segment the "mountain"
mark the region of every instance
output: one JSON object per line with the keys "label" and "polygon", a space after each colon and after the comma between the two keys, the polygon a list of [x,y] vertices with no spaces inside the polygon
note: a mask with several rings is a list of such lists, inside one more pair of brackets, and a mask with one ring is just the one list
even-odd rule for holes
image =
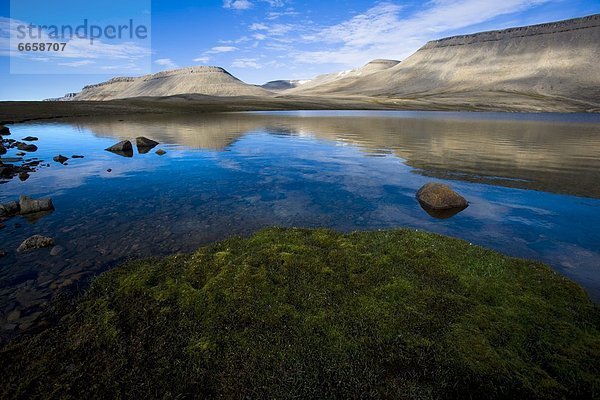
{"label": "mountain", "polygon": [[192,93],[213,96],[270,96],[272,93],[259,87],[247,84],[236,78],[222,68],[217,67],[198,66],[161,72],[154,74],[137,77],[119,77],[99,84],[87,86],[77,95],[69,98],[69,100],[108,100],[139,97],[161,97]]}
{"label": "mountain", "polygon": [[429,42],[415,53],[401,63],[389,68],[349,79],[330,79],[311,85],[305,85],[285,92],[307,95],[364,95],[377,97],[433,99],[442,100],[449,97],[462,98],[466,101],[490,103],[496,95],[510,95],[517,104],[520,98],[550,98],[585,104],[598,108],[600,101],[600,69],[597,64],[600,59],[600,13],[586,17],[551,23],[446,38]]}
{"label": "mountain", "polygon": [[394,60],[377,59],[370,62],[360,68],[344,71],[338,73],[326,74],[320,75],[311,80],[306,81],[301,85],[297,86],[285,92],[289,94],[296,93],[310,92],[314,89],[328,84],[339,85],[337,84],[343,85],[350,84],[359,78],[394,67],[401,62]]}
{"label": "mountain", "polygon": [[307,82],[303,80],[277,80],[271,81],[265,84],[260,86],[264,89],[275,92],[279,92],[297,87]]}

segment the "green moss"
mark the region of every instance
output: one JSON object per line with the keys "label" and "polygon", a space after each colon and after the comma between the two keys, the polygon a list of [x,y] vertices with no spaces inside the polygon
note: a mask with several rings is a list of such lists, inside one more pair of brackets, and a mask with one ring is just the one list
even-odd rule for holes
{"label": "green moss", "polygon": [[202,249],[193,254],[132,262],[100,276],[70,311],[58,314],[58,325],[40,334],[14,342],[0,351],[0,398],[292,398],[530,398],[595,398],[600,391],[600,314],[581,288],[539,263],[509,258],[464,242],[427,233],[403,230],[341,234],[326,230],[267,229],[247,239],[233,238]]}

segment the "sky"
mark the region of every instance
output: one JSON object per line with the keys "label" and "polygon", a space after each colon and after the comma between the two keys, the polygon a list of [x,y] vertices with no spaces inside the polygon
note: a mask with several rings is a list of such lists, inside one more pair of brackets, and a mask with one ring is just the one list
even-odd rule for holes
{"label": "sky", "polygon": [[[359,67],[376,58],[404,60],[429,40],[455,35],[554,21],[600,13],[600,0],[446,0],[412,1],[391,0],[377,1],[351,0],[332,1],[294,0],[135,0],[110,6],[106,1],[98,2],[103,9],[90,11],[89,2],[69,0],[14,0],[12,14],[10,0],[0,0],[0,100],[39,100],[79,91],[85,85],[101,82],[116,76],[134,76],[187,66],[208,65],[220,66],[245,82],[259,84],[278,79],[309,79],[317,75]],[[16,21],[43,24],[51,17],[63,20],[80,18],[83,9],[107,25],[113,16],[146,19],[151,32],[145,42],[97,40],[92,47],[84,40],[69,42],[68,51],[45,56],[38,55],[38,61],[29,61],[11,49],[9,37]],[[17,4],[28,4],[27,9],[14,11]],[[122,4],[141,5],[139,9],[128,9]],[[121,69],[111,68],[110,62],[118,62]],[[25,69],[25,60],[35,68]],[[40,6],[32,7],[31,1],[38,1]],[[11,56],[14,70],[21,73],[11,73]],[[84,5],[76,11],[77,3]]]}

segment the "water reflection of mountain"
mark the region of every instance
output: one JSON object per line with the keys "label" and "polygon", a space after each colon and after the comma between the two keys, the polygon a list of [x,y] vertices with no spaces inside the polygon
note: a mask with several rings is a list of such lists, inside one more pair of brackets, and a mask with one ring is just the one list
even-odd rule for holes
{"label": "water reflection of mountain", "polygon": [[455,118],[416,118],[381,116],[315,116],[238,113],[239,114],[166,116],[140,116],[122,121],[99,119],[87,119],[74,122],[78,126],[89,129],[99,136],[121,138],[145,136],[167,143],[175,143],[190,147],[223,150],[243,135],[253,131],[264,131],[271,134],[286,135],[309,135],[317,138],[358,145],[369,155],[384,155],[392,152],[403,159],[419,173],[434,177],[472,181],[504,186],[600,198],[600,124],[513,119]]}

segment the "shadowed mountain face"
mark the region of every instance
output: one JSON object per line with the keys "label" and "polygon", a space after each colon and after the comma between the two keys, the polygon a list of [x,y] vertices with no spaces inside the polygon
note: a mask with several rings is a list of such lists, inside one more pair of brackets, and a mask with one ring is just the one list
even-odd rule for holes
{"label": "shadowed mountain face", "polygon": [[425,113],[407,114],[400,118],[386,118],[397,113],[382,113],[378,115],[346,117],[313,115],[308,118],[278,114],[246,113],[241,114],[207,115],[199,116],[183,115],[177,118],[160,116],[134,117],[121,121],[98,118],[73,121],[76,125],[90,130],[99,136],[122,138],[124,131],[132,138],[146,136],[161,142],[177,143],[194,148],[224,150],[244,135],[261,130],[283,134],[315,137],[340,143],[355,145],[373,156],[397,155],[415,169],[415,173],[446,179],[451,179],[582,196],[600,198],[600,188],[597,184],[600,180],[600,132],[598,124],[507,119],[497,116],[475,116],[471,119],[458,119],[447,113]]}
{"label": "shadowed mountain face", "polygon": [[597,64],[600,57],[600,14],[587,17],[547,24],[453,37],[430,42],[403,62],[391,68],[364,76],[347,79],[343,77],[314,86],[303,85],[292,92],[310,95],[360,95],[418,98],[467,94],[473,103],[493,101],[493,97],[500,93],[508,93],[515,96],[535,98],[544,97],[565,98],[580,102],[590,109],[600,109],[600,69]]}

